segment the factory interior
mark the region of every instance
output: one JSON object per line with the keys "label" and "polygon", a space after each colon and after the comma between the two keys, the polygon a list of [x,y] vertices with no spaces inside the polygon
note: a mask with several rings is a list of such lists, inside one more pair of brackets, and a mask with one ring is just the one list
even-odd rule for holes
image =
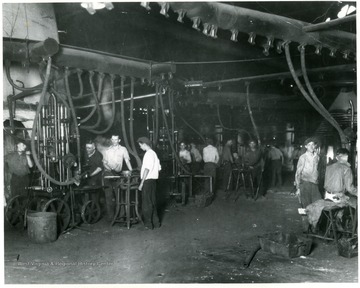
{"label": "factory interior", "polygon": [[[357,130],[356,1],[118,2],[13,2],[2,2],[3,68],[3,195],[2,199],[3,285],[42,284],[115,284],[263,284],[336,285],[358,286]],[[301,177],[300,164],[310,154],[317,161],[310,180]],[[304,206],[305,182],[317,187],[316,197]],[[330,183],[344,187],[339,198],[327,198],[336,193],[326,186]],[[345,154],[346,175],[329,169],[342,161]],[[316,202],[322,205],[315,222],[311,218]]]}

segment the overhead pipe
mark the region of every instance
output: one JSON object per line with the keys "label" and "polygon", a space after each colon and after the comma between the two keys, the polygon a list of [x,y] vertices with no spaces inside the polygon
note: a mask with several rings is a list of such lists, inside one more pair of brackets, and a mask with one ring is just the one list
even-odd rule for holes
{"label": "overhead pipe", "polygon": [[[279,72],[281,73],[276,73],[250,76],[234,78],[221,80],[206,82],[202,82],[202,87],[206,88],[209,87],[217,87],[220,85],[227,84],[244,81],[245,82],[261,82],[275,80],[280,80],[286,78],[292,78],[292,72]],[[309,68],[308,73],[313,73],[328,72],[335,71],[344,72],[355,71],[356,67],[356,64],[346,64],[344,65],[337,65],[324,67],[320,68],[310,69]],[[294,71],[295,75],[301,76],[303,71],[299,70]]]}
{"label": "overhead pipe", "polygon": [[308,33],[303,31],[303,27],[307,26],[312,24],[306,22],[293,19],[286,17],[235,6],[216,2],[170,2],[170,7],[175,11],[183,10],[190,19],[200,19],[204,23],[213,25],[225,30],[236,30],[247,34],[254,33],[266,37],[271,36],[275,38],[304,44],[309,45],[316,45],[321,44],[329,49],[334,48],[341,51],[348,50],[354,53],[356,52],[356,34],[335,30],[330,31],[310,32]]}
{"label": "overhead pipe", "polygon": [[88,49],[64,45],[60,45],[60,49],[53,59],[55,64],[61,66],[79,68],[79,69],[95,71],[104,73],[126,75],[130,77],[142,78],[150,80],[150,81],[158,77],[162,73],[175,73],[176,71],[175,65],[171,63],[158,63],[150,61],[141,60],[129,57],[121,56],[114,54]]}
{"label": "overhead pipe", "polygon": [[312,32],[326,29],[345,23],[352,21],[356,21],[356,14],[352,15],[350,15],[345,17],[332,20],[315,24],[310,25],[303,27],[303,31],[306,32]]}
{"label": "overhead pipe", "polygon": [[21,62],[29,61],[31,63],[40,63],[44,59],[51,57],[56,54],[59,50],[59,45],[57,41],[52,38],[48,38],[41,42],[33,42],[17,41],[13,39],[4,37],[3,40],[3,58],[10,61]]}

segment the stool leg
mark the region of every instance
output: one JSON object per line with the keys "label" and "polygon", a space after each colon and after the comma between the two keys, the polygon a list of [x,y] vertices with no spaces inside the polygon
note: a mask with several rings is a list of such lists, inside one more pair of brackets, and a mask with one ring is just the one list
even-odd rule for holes
{"label": "stool leg", "polygon": [[230,175],[229,173],[228,181],[227,185],[226,190],[230,190],[230,185],[232,180],[232,176],[233,172],[231,171]]}
{"label": "stool leg", "polygon": [[336,226],[333,215],[332,211],[331,209],[329,213],[330,215],[330,220],[332,228],[332,230],[334,238],[335,243],[337,244],[337,231]]}
{"label": "stool leg", "polygon": [[113,219],[111,223],[111,226],[113,226],[117,218],[119,213],[120,213],[120,187],[117,187],[115,194],[116,207]]}
{"label": "stool leg", "polygon": [[129,185],[126,190],[125,203],[126,214],[127,228],[130,229],[130,185]]}

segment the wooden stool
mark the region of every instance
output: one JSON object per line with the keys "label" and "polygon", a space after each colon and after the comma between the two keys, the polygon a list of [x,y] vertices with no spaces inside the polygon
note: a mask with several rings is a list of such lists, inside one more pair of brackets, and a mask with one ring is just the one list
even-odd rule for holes
{"label": "wooden stool", "polygon": [[[114,216],[111,225],[112,227],[116,223],[126,223],[127,228],[130,229],[131,225],[142,221],[139,211],[138,180],[138,176],[133,177],[132,176],[128,177],[121,177],[120,184],[117,188],[115,192],[115,196],[116,206]],[[131,208],[134,208],[135,216],[131,216]],[[135,193],[135,198],[132,202],[131,195],[131,194]]]}

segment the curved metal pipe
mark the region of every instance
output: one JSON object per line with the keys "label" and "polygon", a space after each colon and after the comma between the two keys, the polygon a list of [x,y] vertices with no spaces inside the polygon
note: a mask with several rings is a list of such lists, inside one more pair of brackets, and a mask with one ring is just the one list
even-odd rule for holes
{"label": "curved metal pipe", "polygon": [[23,91],[39,91],[39,93],[42,89],[42,84],[40,84],[30,88],[21,87],[15,84],[12,79],[10,73],[10,69],[11,63],[9,60],[5,60],[5,70],[7,79],[12,87],[18,90]]}
{"label": "curved metal pipe", "polygon": [[302,71],[305,83],[310,94],[313,100],[315,105],[317,105],[322,112],[321,114],[338,132],[342,143],[344,144],[348,141],[346,141],[346,136],[340,126],[337,122],[322,104],[318,99],[314,91],[313,90],[308,77],[307,74],[305,62],[305,48],[303,45],[300,50],[301,54],[301,63]]}
{"label": "curved metal pipe", "polygon": [[99,131],[92,129],[88,129],[88,131],[93,133],[96,134],[103,134],[110,130],[114,122],[115,118],[115,112],[116,114],[115,107],[115,100],[114,83],[115,75],[111,75],[111,82],[112,94],[111,92],[112,100],[112,116],[110,121],[108,125],[105,129]]}
{"label": "curved metal pipe", "polygon": [[[95,73],[93,72],[95,71],[90,71],[89,76],[89,80],[93,97],[95,104],[95,105],[89,114],[84,118],[79,121],[80,123],[81,124],[82,124],[88,121],[98,109],[98,118],[96,123],[100,122],[99,119],[101,120],[101,115],[99,102],[96,94],[92,79]],[[87,126],[89,127],[91,126]],[[88,128],[90,129],[92,128]]]}
{"label": "curved metal pipe", "polygon": [[99,101],[101,101],[102,98],[103,82],[105,76],[104,73],[100,73],[100,78],[98,88],[97,98],[96,95],[95,89],[92,77],[90,79],[90,83],[92,94],[93,92],[94,100],[96,97],[95,103],[98,113],[98,117],[96,123],[92,125],[88,126],[84,125],[79,127],[82,129],[88,130],[97,128],[100,124],[101,120],[101,113]]}
{"label": "curved metal pipe", "polygon": [[77,73],[78,80],[80,88],[79,93],[77,96],[72,96],[73,100],[76,100],[81,99],[86,97],[84,96],[83,95],[83,82],[81,76],[81,75],[83,71],[80,69],[76,69]]}

